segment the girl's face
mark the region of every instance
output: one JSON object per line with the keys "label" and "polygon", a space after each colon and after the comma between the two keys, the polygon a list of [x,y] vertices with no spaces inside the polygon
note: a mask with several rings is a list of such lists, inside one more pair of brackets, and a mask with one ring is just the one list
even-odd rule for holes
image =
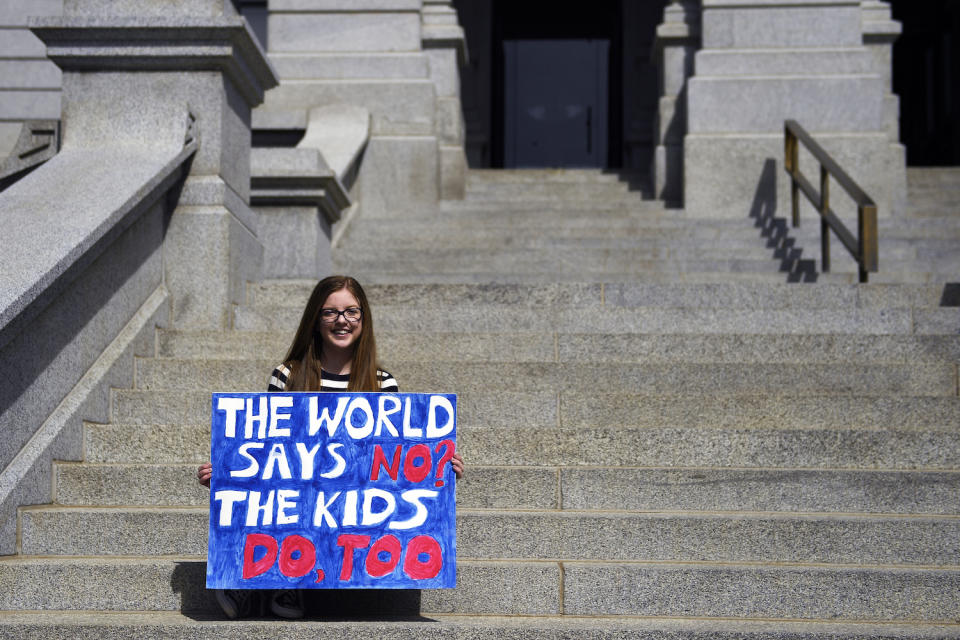
{"label": "girl's face", "polygon": [[[362,317],[359,317],[360,305],[355,296],[346,289],[341,289],[330,294],[324,302],[319,316],[317,329],[320,334],[324,352],[334,351],[353,350],[362,330]],[[348,315],[357,319],[349,320]]]}

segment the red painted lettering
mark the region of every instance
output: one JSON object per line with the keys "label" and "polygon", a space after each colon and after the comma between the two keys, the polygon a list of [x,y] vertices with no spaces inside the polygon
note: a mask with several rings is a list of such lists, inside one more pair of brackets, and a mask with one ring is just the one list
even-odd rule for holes
{"label": "red painted lettering", "polygon": [[[407,451],[404,461],[404,475],[410,482],[417,483],[423,480],[428,474],[431,468],[432,464],[430,448],[424,444],[416,444]],[[416,464],[416,460],[420,460],[420,465]]]}
{"label": "red painted lettering", "polygon": [[[285,538],[280,546],[279,567],[280,573],[287,577],[296,578],[304,576],[312,571],[316,563],[316,553],[314,545],[310,540],[298,535],[290,535]],[[298,555],[294,559],[294,554]]]}
{"label": "red painted lettering", "polygon": [[455,443],[449,439],[445,439],[438,444],[434,451],[438,453],[442,447],[444,449],[444,453],[438,461],[437,465],[435,486],[439,487],[443,486],[444,482],[442,479],[444,467],[452,458],[455,452]]}
{"label": "red painted lettering", "polygon": [[[428,535],[421,535],[415,537],[408,543],[404,559],[403,568],[404,573],[412,579],[418,580],[434,578],[439,574],[443,563],[441,545],[432,537]],[[420,555],[428,556],[425,561],[420,560]]]}
{"label": "red painted lettering", "polygon": [[[392,572],[398,564],[401,556],[401,543],[394,535],[386,535],[376,541],[371,547],[368,552],[365,565],[366,571],[370,576],[378,578],[386,575]],[[379,557],[381,553],[385,553],[389,554],[387,560],[383,561]]]}
{"label": "red painted lettering", "polygon": [[337,545],[343,547],[344,551],[340,575],[339,579],[343,581],[350,580],[353,572],[353,553],[355,549],[359,549],[366,548],[370,543],[370,536],[353,534],[340,534],[337,539]]}
{"label": "red painted lettering", "polygon": [[374,481],[378,479],[381,467],[386,470],[392,480],[396,481],[398,477],[400,457],[401,455],[401,445],[397,445],[394,452],[392,463],[388,465],[386,458],[379,443],[375,447],[370,479]]}
{"label": "red painted lettering", "polygon": [[[246,536],[243,558],[242,579],[250,579],[267,571],[277,559],[278,549],[277,541],[271,536],[266,534],[252,533]],[[254,561],[255,550],[259,547],[265,549],[265,554],[260,560]]]}

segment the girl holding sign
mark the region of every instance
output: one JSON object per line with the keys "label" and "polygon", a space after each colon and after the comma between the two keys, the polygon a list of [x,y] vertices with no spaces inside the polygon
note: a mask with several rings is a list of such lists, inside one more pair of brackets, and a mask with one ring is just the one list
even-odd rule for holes
{"label": "girl holding sign", "polygon": [[[347,276],[330,276],[320,281],[311,293],[292,343],[283,362],[273,370],[267,391],[399,392],[397,382],[390,374],[378,367],[372,313],[363,289],[354,278]],[[255,590],[218,590],[215,597],[228,617],[235,618],[250,614]],[[270,602],[271,612],[283,618],[299,618],[304,615],[299,593],[293,589],[273,592]],[[198,468],[198,481],[209,488],[213,465],[208,462]],[[463,460],[456,452],[450,462],[457,479],[463,476]]]}

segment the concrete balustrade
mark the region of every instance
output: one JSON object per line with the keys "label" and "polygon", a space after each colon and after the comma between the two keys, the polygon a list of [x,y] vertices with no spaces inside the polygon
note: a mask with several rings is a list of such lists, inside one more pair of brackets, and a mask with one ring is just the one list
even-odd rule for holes
{"label": "concrete balustrade", "polygon": [[156,324],[190,327],[226,327],[230,305],[241,297],[246,281],[259,277],[261,249],[255,219],[246,202],[249,198],[250,109],[277,78],[229,1],[209,0],[104,3],[97,0],[66,0],[62,17],[33,18],[29,25],[47,47],[47,55],[62,71],[62,148],[52,159],[4,191],[0,200],[2,287],[0,291],[0,359],[9,381],[0,393],[0,432],[0,555],[15,552],[16,507],[50,501],[51,460],[80,458],[82,420],[106,421],[109,416],[109,387],[130,385],[133,354],[152,354],[152,333]]}

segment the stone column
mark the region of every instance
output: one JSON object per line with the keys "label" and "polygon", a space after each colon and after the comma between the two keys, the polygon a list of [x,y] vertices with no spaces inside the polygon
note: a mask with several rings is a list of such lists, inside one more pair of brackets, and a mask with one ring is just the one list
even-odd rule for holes
{"label": "stone column", "polygon": [[250,109],[262,100],[264,90],[277,82],[273,70],[229,0],[201,0],[116,2],[112,0],[65,0],[63,17],[39,22],[34,30],[48,45],[48,56],[63,70],[63,126],[65,145],[78,138],[105,145],[137,144],[150,139],[159,124],[190,110],[201,140],[180,198],[170,218],[163,245],[164,281],[171,295],[171,324],[176,327],[220,328],[229,326],[233,305],[243,301],[246,281],[259,279],[262,255],[255,216],[248,205],[250,185]]}
{"label": "stone column", "polygon": [[[745,218],[755,202],[780,203],[780,214],[787,210],[788,186],[783,171],[783,128],[785,119],[794,119],[804,126],[877,203],[880,217],[894,214],[905,190],[903,156],[892,147],[888,136],[887,83],[873,55],[864,45],[860,0],[702,0],[702,48],[695,57],[696,74],[688,83],[687,110],[688,131],[684,145],[685,208],[693,216]],[[800,159],[804,172],[817,178],[817,166]],[[855,209],[841,211],[848,225],[855,219]]]}
{"label": "stone column", "polygon": [[436,92],[436,132],[439,142],[439,174],[440,196],[445,199],[460,199],[464,197],[467,164],[464,148],[464,123],[460,95],[460,71],[467,63],[467,49],[464,33],[458,22],[457,14],[450,0],[424,0],[422,12],[422,46],[429,60],[431,79],[434,83]]}
{"label": "stone column", "polygon": [[421,0],[269,0],[268,37],[269,56],[281,75],[281,86],[267,93],[264,104],[255,112],[254,125],[277,126],[278,121],[305,124],[306,113],[315,107],[336,104],[360,105],[371,112],[371,135],[353,191],[365,216],[389,216],[436,207],[439,198],[438,177],[438,141],[436,133],[436,94],[428,59],[421,49]]}
{"label": "stone column", "polygon": [[891,9],[888,3],[877,0],[862,0],[862,17],[863,42],[874,58],[874,69],[883,79],[885,90],[885,113],[886,127],[891,143],[899,143],[899,97],[893,93],[892,80],[893,45],[902,32],[901,24],[891,18]]}
{"label": "stone column", "polygon": [[670,204],[680,204],[683,199],[683,140],[687,131],[685,110],[687,81],[693,73],[694,56],[700,45],[699,11],[694,2],[682,2],[676,1],[665,7],[663,22],[658,26],[654,46],[654,60],[659,69],[659,102],[653,135],[655,150],[651,170],[655,196]]}

